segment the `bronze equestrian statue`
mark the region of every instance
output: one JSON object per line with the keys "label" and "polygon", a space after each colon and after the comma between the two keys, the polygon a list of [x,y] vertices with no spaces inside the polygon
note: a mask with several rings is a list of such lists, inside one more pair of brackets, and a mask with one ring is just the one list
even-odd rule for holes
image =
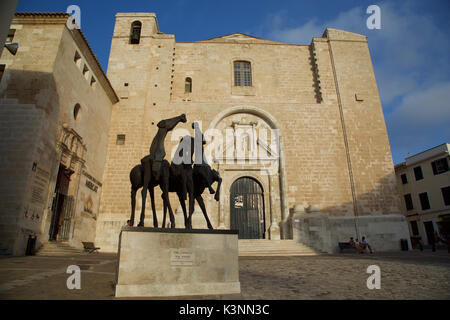
{"label": "bronze equestrian statue", "polygon": [[[172,130],[179,122],[187,122],[184,113],[183,115],[158,122],[158,132],[153,140],[150,148],[151,154],[143,158],[140,165],[135,166],[130,172],[131,192],[131,201],[132,211],[129,225],[134,226],[134,221],[137,190],[142,187],[142,207],[139,226],[144,226],[146,194],[147,188],[150,193],[154,227],[158,227],[154,198],[154,187],[159,185],[162,191],[164,214],[162,227],[164,228],[168,208],[171,222],[171,228],[175,228],[175,221],[168,194],[170,192],[176,192],[183,210],[186,229],[192,229],[191,218],[194,211],[194,199],[197,201],[203,213],[209,229],[213,229],[207,214],[202,194],[207,187],[211,194],[215,193],[215,200],[219,202],[220,186],[222,180],[216,170],[212,170],[205,160],[203,146],[205,141],[197,123],[193,123],[192,127],[196,130],[197,145],[194,138],[190,136],[183,137],[175,154],[179,158],[170,164],[165,159],[164,140],[168,132]],[[189,215],[187,215],[185,201],[189,194]],[[219,182],[216,192],[211,186],[215,182]],[[194,153],[196,157],[196,162],[192,168]]]}

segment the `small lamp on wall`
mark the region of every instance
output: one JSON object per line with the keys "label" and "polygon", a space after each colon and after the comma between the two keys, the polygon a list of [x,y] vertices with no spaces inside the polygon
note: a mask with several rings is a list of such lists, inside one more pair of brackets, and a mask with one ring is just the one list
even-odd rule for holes
{"label": "small lamp on wall", "polygon": [[10,44],[6,44],[5,43],[4,48],[5,46],[12,55],[16,55],[18,48],[18,43],[8,43]]}

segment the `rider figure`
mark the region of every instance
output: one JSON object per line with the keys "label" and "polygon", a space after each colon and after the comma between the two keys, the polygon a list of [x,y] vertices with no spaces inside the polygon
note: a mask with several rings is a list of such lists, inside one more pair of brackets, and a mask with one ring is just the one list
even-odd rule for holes
{"label": "rider figure", "polygon": [[[164,146],[164,141],[166,136],[169,131],[173,130],[178,123],[178,120],[181,120],[182,122],[186,122],[186,118],[184,114],[180,115],[182,116],[171,118],[172,119],[161,120],[157,125],[158,131],[151,144],[150,149],[150,154],[142,159],[141,158],[141,162],[144,168],[144,182],[149,182],[152,173],[157,182],[159,179],[160,171],[162,162],[166,154]],[[150,169],[150,159],[152,164]]]}
{"label": "rider figure", "polygon": [[214,194],[215,192],[211,185],[213,182],[212,180],[210,167],[208,163],[204,154],[204,146],[206,142],[203,135],[197,122],[192,123],[192,127],[194,130],[194,144],[195,152],[194,150],[195,158],[194,166],[199,166],[199,172],[202,177],[207,184],[210,194]]}

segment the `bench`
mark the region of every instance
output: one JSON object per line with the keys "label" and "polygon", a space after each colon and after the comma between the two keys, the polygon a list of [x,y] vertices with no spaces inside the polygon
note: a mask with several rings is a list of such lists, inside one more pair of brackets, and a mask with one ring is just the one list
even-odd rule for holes
{"label": "bench", "polygon": [[344,249],[350,249],[355,250],[355,246],[354,248],[350,243],[346,242],[339,242],[338,245],[340,249],[341,254],[342,253]]}
{"label": "bench", "polygon": [[84,250],[89,252],[90,253],[97,252],[98,254],[99,247],[95,247],[94,243],[92,242],[82,242],[84,247]]}

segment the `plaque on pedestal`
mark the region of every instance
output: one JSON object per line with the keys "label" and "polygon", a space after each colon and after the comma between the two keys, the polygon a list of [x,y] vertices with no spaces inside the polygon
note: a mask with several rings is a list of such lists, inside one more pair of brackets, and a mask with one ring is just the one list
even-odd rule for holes
{"label": "plaque on pedestal", "polygon": [[238,232],[233,230],[196,230],[123,227],[120,234],[116,286],[116,297],[164,297],[206,295],[239,294],[240,290],[238,260]]}

